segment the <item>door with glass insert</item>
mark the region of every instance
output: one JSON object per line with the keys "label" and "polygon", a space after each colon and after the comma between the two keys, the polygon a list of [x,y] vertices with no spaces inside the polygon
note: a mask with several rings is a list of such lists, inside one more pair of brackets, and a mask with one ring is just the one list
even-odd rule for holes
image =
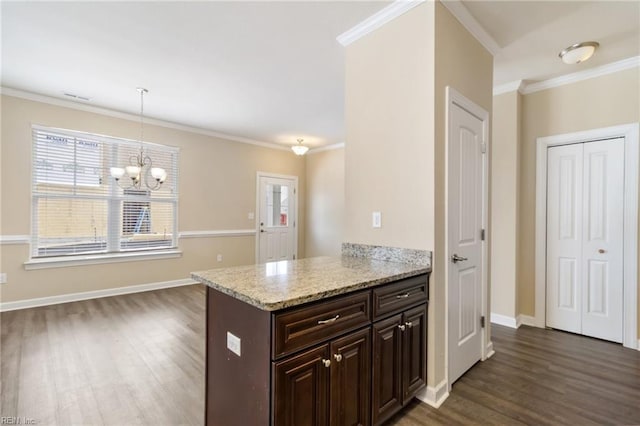
{"label": "door with glass insert", "polygon": [[279,177],[259,176],[259,207],[258,245],[259,263],[295,259],[296,245],[296,219],[295,215],[296,209],[296,183],[295,179]]}

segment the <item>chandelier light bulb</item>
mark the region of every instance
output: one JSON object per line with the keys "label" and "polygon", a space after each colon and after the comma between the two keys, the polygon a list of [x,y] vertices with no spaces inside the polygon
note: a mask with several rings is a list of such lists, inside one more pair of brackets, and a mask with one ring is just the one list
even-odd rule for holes
{"label": "chandelier light bulb", "polygon": [[309,148],[303,145],[302,146],[303,139],[297,139],[298,145],[295,145],[291,147],[292,150],[296,155],[301,156],[305,154],[309,149]]}
{"label": "chandelier light bulb", "polygon": [[110,169],[110,173],[111,175],[116,181],[123,177],[125,173],[125,169],[124,168],[116,167],[111,167]]}

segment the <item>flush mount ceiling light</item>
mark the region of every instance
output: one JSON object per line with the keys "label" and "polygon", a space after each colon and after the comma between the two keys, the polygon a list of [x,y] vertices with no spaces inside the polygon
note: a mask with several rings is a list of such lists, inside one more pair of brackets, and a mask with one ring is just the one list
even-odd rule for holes
{"label": "flush mount ceiling light", "polygon": [[559,56],[565,64],[577,64],[583,62],[587,60],[594,54],[595,50],[599,47],[599,43],[594,41],[578,43],[568,47],[559,53]]}
{"label": "flush mount ceiling light", "polygon": [[309,149],[309,148],[303,145],[302,146],[303,139],[297,139],[298,145],[295,145],[291,147],[291,148],[295,154],[301,156],[305,154]]}
{"label": "flush mount ceiling light", "polygon": [[[141,189],[143,183],[146,188],[150,190],[158,190],[167,178],[167,172],[162,168],[153,166],[151,158],[144,152],[143,136],[144,124],[143,120],[144,114],[144,95],[149,90],[142,88],[136,88],[140,95],[140,149],[139,154],[130,157],[129,165],[122,167],[110,167],[110,173],[120,187],[124,189]],[[125,176],[129,178],[125,184],[119,180]]]}

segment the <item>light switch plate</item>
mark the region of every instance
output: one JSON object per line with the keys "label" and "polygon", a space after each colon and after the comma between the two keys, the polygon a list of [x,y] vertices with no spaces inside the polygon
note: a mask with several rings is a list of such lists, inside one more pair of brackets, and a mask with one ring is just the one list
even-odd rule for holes
{"label": "light switch plate", "polygon": [[248,220],[254,220],[255,218],[254,212],[249,212],[248,215]]}
{"label": "light switch plate", "polygon": [[375,212],[375,210],[372,214],[372,227],[375,228],[381,228],[381,212]]}
{"label": "light switch plate", "polygon": [[223,258],[222,254],[218,254],[217,257],[217,261],[220,262],[224,259]]}
{"label": "light switch plate", "polygon": [[7,282],[7,274],[5,273],[0,273],[0,284],[6,284]]}
{"label": "light switch plate", "polygon": [[238,337],[229,332],[227,332],[227,348],[234,353],[239,356],[241,356],[241,339]]}

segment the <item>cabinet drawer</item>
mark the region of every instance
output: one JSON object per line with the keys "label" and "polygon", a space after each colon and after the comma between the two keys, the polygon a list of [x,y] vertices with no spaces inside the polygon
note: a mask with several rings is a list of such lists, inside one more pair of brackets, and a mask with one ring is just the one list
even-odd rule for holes
{"label": "cabinet drawer", "polygon": [[393,284],[378,287],[373,289],[373,315],[375,319],[390,313],[399,311],[405,308],[421,302],[425,302],[428,298],[428,274],[425,274],[405,279]]}
{"label": "cabinet drawer", "polygon": [[370,324],[370,291],[364,291],[347,296],[343,296],[330,301],[322,301],[286,312],[274,314],[273,325],[273,357],[277,358],[300,349],[307,347],[355,329]]}

